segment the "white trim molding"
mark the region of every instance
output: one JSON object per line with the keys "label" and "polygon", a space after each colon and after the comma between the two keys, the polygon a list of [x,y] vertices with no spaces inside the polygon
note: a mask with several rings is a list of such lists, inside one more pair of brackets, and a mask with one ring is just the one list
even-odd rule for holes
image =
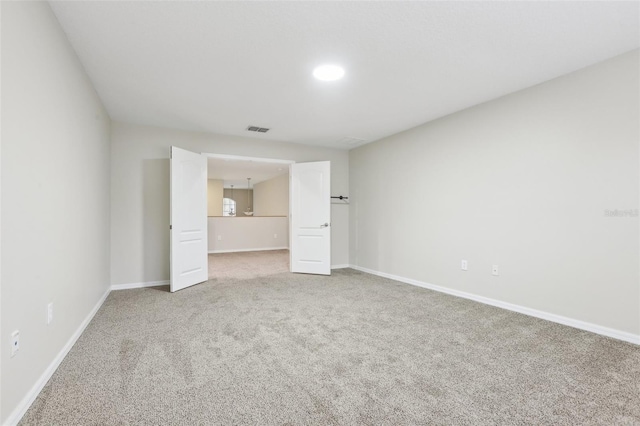
{"label": "white trim molding", "polygon": [[169,280],[165,280],[161,281],[157,281],[143,282],[136,283],[114,284],[111,286],[111,290],[121,290],[141,288],[167,285],[171,284]]}
{"label": "white trim molding", "polygon": [[279,250],[287,250],[290,248],[288,247],[267,247],[263,248],[259,248],[243,249],[221,250],[216,250],[208,251],[209,254],[227,253],[244,252],[266,251]]}
{"label": "white trim molding", "polygon": [[640,335],[622,331],[579,320],[562,316],[506,302],[485,297],[416,280],[374,270],[354,265],[349,266],[359,271],[428,289],[447,294],[471,300],[496,307],[538,318],[609,337],[638,345],[640,345]]}
{"label": "white trim molding", "polygon": [[201,152],[201,154],[207,157],[212,158],[232,160],[249,161],[268,163],[288,165],[296,163],[294,160],[288,160],[269,158],[257,157],[253,157],[234,155],[221,154]]}
{"label": "white trim molding", "polygon": [[100,308],[112,290],[108,288],[66,343],[29,391],[6,420],[5,425],[17,425],[59,366]]}

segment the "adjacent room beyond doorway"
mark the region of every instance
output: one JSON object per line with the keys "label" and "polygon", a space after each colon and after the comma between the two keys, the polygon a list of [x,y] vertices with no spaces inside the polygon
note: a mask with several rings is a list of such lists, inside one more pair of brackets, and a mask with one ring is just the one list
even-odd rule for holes
{"label": "adjacent room beyond doorway", "polygon": [[208,188],[207,192],[208,226],[209,279],[224,278],[246,279],[289,271],[289,167],[290,161],[213,155],[208,157]]}

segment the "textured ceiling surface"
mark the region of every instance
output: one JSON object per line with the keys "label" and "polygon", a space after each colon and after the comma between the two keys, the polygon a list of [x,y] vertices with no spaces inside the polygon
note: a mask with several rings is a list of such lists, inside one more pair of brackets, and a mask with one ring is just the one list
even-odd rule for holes
{"label": "textured ceiling surface", "polygon": [[[387,136],[448,114],[548,80],[639,47],[639,2],[394,2],[154,2],[51,2],[52,7],[113,120],[190,130],[347,148]],[[325,63],[339,63],[347,70],[344,80],[323,83],[312,78],[313,67]],[[266,135],[245,131],[248,125],[272,128]]]}
{"label": "textured ceiling surface", "polygon": [[256,184],[289,172],[289,164],[240,159],[220,158],[211,157],[207,159],[208,163],[208,179],[219,179],[224,181],[224,188],[230,188],[233,184],[235,188],[246,189],[248,183],[246,178],[252,178],[250,183],[251,189]]}

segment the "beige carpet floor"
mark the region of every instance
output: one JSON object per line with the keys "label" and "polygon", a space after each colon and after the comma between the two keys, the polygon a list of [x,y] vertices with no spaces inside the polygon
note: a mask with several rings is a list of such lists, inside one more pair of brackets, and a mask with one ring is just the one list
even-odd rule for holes
{"label": "beige carpet floor", "polygon": [[247,279],[287,272],[289,271],[289,250],[270,250],[266,251],[226,253],[208,254],[209,279]]}
{"label": "beige carpet floor", "polygon": [[23,419],[23,425],[221,425],[242,424],[331,425],[380,424],[435,425],[640,425],[640,347],[575,329],[344,268],[327,277],[283,273],[248,279],[216,279],[171,295],[164,287],[113,291]]}

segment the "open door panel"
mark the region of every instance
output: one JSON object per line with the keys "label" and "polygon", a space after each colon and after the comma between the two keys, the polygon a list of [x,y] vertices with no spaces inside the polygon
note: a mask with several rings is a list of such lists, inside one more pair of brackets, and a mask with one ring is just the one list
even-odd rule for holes
{"label": "open door panel", "polygon": [[331,275],[331,238],[330,161],[321,162],[299,163],[291,165],[290,174],[291,178],[290,191],[291,213],[290,223],[291,229],[291,242],[290,246],[291,254],[291,272]]}
{"label": "open door panel", "polygon": [[207,253],[207,204],[206,200],[207,182],[207,161],[205,156],[175,147],[171,147],[170,171],[171,175],[170,200],[171,217],[170,238],[170,291],[174,292],[207,280],[208,276]]}

